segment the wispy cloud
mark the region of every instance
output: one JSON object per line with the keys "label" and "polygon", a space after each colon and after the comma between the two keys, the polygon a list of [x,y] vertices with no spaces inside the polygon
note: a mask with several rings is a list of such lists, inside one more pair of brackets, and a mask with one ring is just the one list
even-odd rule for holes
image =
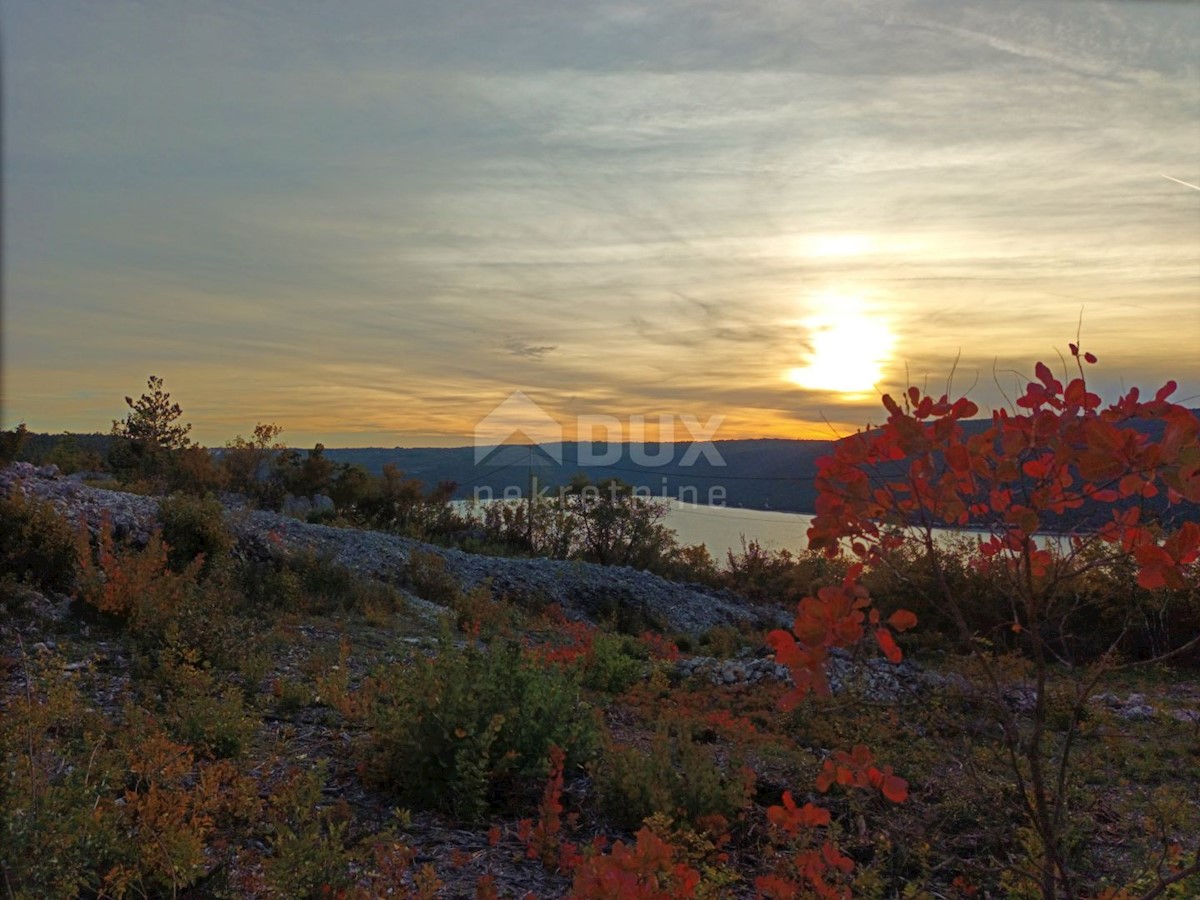
{"label": "wispy cloud", "polygon": [[[180,12],[141,3],[15,0],[6,7],[6,285],[3,426],[23,417],[35,428],[102,428],[151,371],[173,384],[203,439],[217,443],[263,419],[279,420],[295,441],[450,442],[517,387],[560,412],[727,414],[729,434],[801,433],[865,421],[872,402],[804,391],[784,376],[814,352],[807,320],[847,296],[886,317],[897,347],[881,389],[912,378],[942,378],[957,353],[992,401],[991,367],[1022,367],[1071,338],[1082,306],[1086,342],[1126,384],[1172,377],[1200,388],[1200,253],[1195,158],[1200,146],[1200,8],[1186,4],[1013,4],[935,0],[695,2],[473,2],[464,7],[362,0],[328,9],[272,1],[244,7],[199,2]],[[91,410],[76,391],[83,386],[117,404]]]}
{"label": "wispy cloud", "polygon": [[507,353],[527,359],[540,360],[547,354],[557,349],[556,345],[533,345],[514,338],[510,338],[504,341],[503,348]]}

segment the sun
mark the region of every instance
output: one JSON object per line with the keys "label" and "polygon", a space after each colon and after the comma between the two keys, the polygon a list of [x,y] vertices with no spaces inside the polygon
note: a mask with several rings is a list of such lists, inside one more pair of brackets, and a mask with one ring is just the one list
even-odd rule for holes
{"label": "sun", "polygon": [[839,296],[826,296],[820,301],[825,310],[803,321],[802,325],[808,330],[812,350],[807,365],[789,370],[788,379],[806,390],[839,393],[847,399],[873,394],[876,386],[881,380],[895,340],[884,316],[868,310],[858,298]]}

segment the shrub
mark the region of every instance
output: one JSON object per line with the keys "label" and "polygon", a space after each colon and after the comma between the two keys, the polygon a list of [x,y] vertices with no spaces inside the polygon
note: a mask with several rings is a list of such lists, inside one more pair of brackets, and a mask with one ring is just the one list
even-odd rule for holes
{"label": "shrub", "polygon": [[[989,426],[969,433],[962,423],[979,410],[969,399],[934,398],[911,386],[899,402],[886,394],[887,424],[836,443],[831,455],[818,460],[816,515],[809,530],[809,546],[835,557],[846,547],[862,561],[851,569],[842,589],[826,588],[801,602],[793,633],[777,631],[769,635],[779,660],[790,666],[800,697],[808,687],[829,693],[821,666],[829,647],[861,640],[869,623],[885,656],[897,663],[902,655],[891,633],[914,626],[918,617],[903,609],[883,620],[875,609],[866,620],[867,588],[857,583],[864,562],[875,568],[907,565],[906,545],[925,558],[931,602],[943,606],[981,671],[1027,822],[1026,864],[1007,873],[1023,888],[1049,898],[1078,892],[1077,873],[1089,868],[1078,860],[1070,810],[1080,808],[1081,781],[1075,760],[1088,700],[1107,671],[1116,668],[1121,631],[1100,652],[1095,666],[1079,667],[1069,655],[1075,632],[1091,627],[1085,601],[1087,576],[1103,561],[1129,565],[1141,589],[1196,592],[1200,523],[1169,508],[1183,502],[1200,503],[1200,422],[1189,409],[1166,400],[1178,387],[1170,381],[1145,402],[1134,387],[1106,409],[1088,386],[1084,366],[1097,360],[1071,344],[1077,375],[1063,383],[1040,361],[1013,410],[995,410]],[[1002,584],[1008,596],[1007,626],[1028,655],[1036,687],[1028,718],[1005,702],[1002,663],[972,629],[966,598],[954,589],[954,575],[937,549],[935,526],[982,527],[973,565]],[[1057,553],[1040,538],[1066,522],[1076,524],[1068,553]],[[1048,682],[1059,659],[1072,688],[1066,709]],[[1196,648],[1200,637],[1183,635],[1184,642],[1157,657]]]}
{"label": "shrub", "polygon": [[202,497],[216,493],[225,487],[227,480],[225,471],[214,458],[210,449],[195,445],[173,452],[166,467],[166,486],[169,491],[178,492],[197,497]]}
{"label": "shrub", "polygon": [[214,862],[216,831],[234,819],[252,819],[259,809],[257,785],[225,763],[198,762],[189,747],[170,740],[146,712],[129,704],[119,719],[98,712],[86,705],[73,680],[64,677],[60,659],[48,658],[38,672],[27,672],[27,691],[12,698],[5,710],[5,727],[0,730],[0,868],[8,897],[21,898],[93,896],[173,896],[198,880]]}
{"label": "shrub", "polygon": [[600,803],[610,820],[624,828],[634,829],[645,819],[657,813],[698,825],[705,817],[717,815],[732,819],[748,806],[754,787],[754,775],[751,770],[730,764],[724,768],[717,764],[711,748],[697,744],[688,728],[662,729],[655,736],[648,752],[638,747],[612,747],[595,767],[596,782]]}
{"label": "shrub", "polygon": [[383,611],[395,611],[403,606],[403,600],[399,592],[387,584],[358,576],[348,568],[338,563],[328,554],[321,554],[311,550],[301,550],[286,554],[278,554],[269,560],[251,563],[241,567],[240,582],[242,591],[248,603],[253,606],[320,614],[344,610],[372,611],[376,615]]}
{"label": "shrub", "polygon": [[201,663],[199,654],[196,650],[172,648],[173,652],[164,654],[157,676],[164,690],[167,718],[176,736],[182,741],[196,748],[209,757],[216,759],[240,757],[253,736],[254,722],[245,712],[243,693],[236,685],[220,683],[211,668]]}
{"label": "shrub", "polygon": [[586,688],[611,694],[622,694],[644,677],[648,668],[648,651],[644,644],[627,635],[614,635],[598,631],[592,638],[591,652],[582,659],[582,684]]}
{"label": "shrub", "polygon": [[234,543],[233,537],[225,523],[223,506],[216,499],[198,499],[186,496],[175,496],[164,500],[159,504],[158,519],[162,526],[162,538],[168,549],[168,560],[172,571],[181,572],[199,556],[204,556],[200,574],[205,577],[224,564],[225,558]]}
{"label": "shrub", "polygon": [[198,579],[203,560],[197,558],[181,572],[171,571],[166,547],[155,534],[144,548],[117,545],[113,540],[109,524],[104,522],[95,550],[84,543],[80,548],[78,598],[101,612],[115,617],[128,631],[138,649],[148,653],[152,662],[158,660],[165,650],[186,646],[194,647],[205,661],[231,660],[237,653],[233,629],[244,630],[244,625],[235,622],[228,613],[237,598],[227,579],[213,577],[201,584]]}
{"label": "shrub", "polygon": [[368,766],[376,778],[408,802],[426,808],[445,810],[475,821],[510,788],[518,791],[544,774],[551,745],[565,749],[570,764],[587,759],[595,748],[595,726],[590,712],[580,702],[577,684],[569,675],[528,658],[517,644],[504,642],[482,649],[472,646],[458,648],[445,637],[437,657],[407,666],[394,666],[380,677]]}
{"label": "shrub", "polygon": [[0,431],[0,465],[6,466],[15,460],[20,453],[29,436],[25,423],[21,422],[14,429]]}
{"label": "shrub", "polygon": [[172,572],[168,565],[167,550],[158,537],[154,535],[145,548],[119,547],[113,540],[108,521],[103,524],[94,558],[90,547],[80,550],[80,597],[99,610],[122,619],[132,633],[151,642],[178,638],[180,634],[176,615],[193,593],[195,585],[194,576],[200,568],[197,561],[183,573]]}
{"label": "shrub", "polygon": [[325,772],[323,766],[314,771],[293,769],[286,774],[285,781],[273,793],[268,803],[267,818],[270,825],[272,853],[265,866],[268,883],[282,897],[307,897],[330,896],[338,889],[350,887],[349,868],[350,856],[344,845],[348,823],[344,815],[339,816],[337,807],[321,808]]}
{"label": "shrub", "polygon": [[50,503],[26,497],[18,490],[0,500],[0,577],[9,577],[25,581],[45,590],[69,591],[76,577],[76,534]]}
{"label": "shrub", "polygon": [[444,558],[433,552],[414,550],[409,555],[406,576],[413,590],[420,598],[455,609],[462,599],[462,592],[457,581],[451,573],[447,572]]}

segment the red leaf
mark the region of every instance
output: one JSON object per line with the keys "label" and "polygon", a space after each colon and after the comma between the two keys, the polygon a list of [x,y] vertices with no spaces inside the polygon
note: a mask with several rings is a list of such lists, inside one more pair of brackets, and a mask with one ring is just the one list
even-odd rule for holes
{"label": "red leaf", "polygon": [[899,663],[902,659],[902,653],[892,636],[891,632],[884,628],[876,629],[875,635],[878,643],[886,658],[894,664]]}
{"label": "red leaf", "polygon": [[963,473],[970,471],[971,463],[969,452],[965,446],[961,444],[955,444],[947,448],[945,455],[946,460],[951,469],[956,472]]}
{"label": "red leaf", "polygon": [[1054,378],[1052,373],[1048,366],[1041,362],[1038,362],[1035,367],[1035,372],[1036,376],[1042,383],[1049,392],[1056,392],[1060,389],[1060,385]]}
{"label": "red leaf", "polygon": [[881,791],[884,797],[894,803],[902,803],[908,798],[908,785],[906,781],[890,773],[890,765],[885,768],[881,786]]}
{"label": "red leaf", "polygon": [[1097,357],[1093,354],[1089,352],[1084,352],[1084,360],[1090,364],[1095,364],[1097,361]]}
{"label": "red leaf", "polygon": [[811,828],[830,824],[831,816],[829,810],[816,806],[810,802],[798,808],[791,792],[786,790],[782,796],[782,806],[772,806],[767,810],[768,820],[774,825],[792,834],[803,828]]}
{"label": "red leaf", "polygon": [[1165,383],[1163,387],[1159,389],[1155,396],[1156,401],[1165,401],[1167,397],[1177,389],[1176,381],[1172,380]]}
{"label": "red leaf", "polygon": [[902,632],[916,626],[918,620],[917,616],[910,611],[901,609],[897,611],[890,616],[888,620],[888,624],[897,631]]}

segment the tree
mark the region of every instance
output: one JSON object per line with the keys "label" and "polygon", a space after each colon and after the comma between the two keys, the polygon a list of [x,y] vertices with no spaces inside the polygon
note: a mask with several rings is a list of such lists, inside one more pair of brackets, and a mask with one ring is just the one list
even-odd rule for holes
{"label": "tree", "polygon": [[21,422],[13,429],[0,432],[0,465],[6,465],[14,461],[29,437],[25,423]]}
{"label": "tree", "polygon": [[192,444],[187,435],[191,428],[191,424],[179,424],[183,412],[178,403],[172,403],[169,394],[163,390],[163,380],[151,374],[146,382],[150,393],[145,393],[135,402],[129,395],[124,398],[131,410],[123,421],[113,421],[112,430],[114,441],[109,453],[109,462],[114,472],[124,478],[143,477],[157,483],[162,481],[170,459],[177,452]]}
{"label": "tree", "polygon": [[231,489],[249,496],[258,496],[261,486],[260,479],[264,476],[263,465],[273,452],[287,449],[278,439],[283,430],[281,426],[268,423],[256,423],[252,438],[248,440],[239,435],[227,443],[221,455],[221,464]]}
{"label": "tree", "polygon": [[373,481],[366,495],[360,497],[356,505],[357,517],[369,527],[421,539],[447,535],[461,527],[462,522],[449,504],[457,486],[454,482],[442,481],[426,492],[421,480],[406,477],[405,473],[391,463],[386,463],[382,468],[381,477]]}
{"label": "tree", "polygon": [[[484,509],[484,527],[494,539],[539,555],[562,559],[578,559],[605,565],[622,565],[651,570],[666,570],[679,565],[681,552],[675,540],[675,533],[661,523],[668,511],[667,504],[639,494],[634,487],[613,477],[593,484],[585,473],[579,473],[555,494],[526,503],[495,503]],[[689,551],[698,562],[704,559],[699,552]]]}
{"label": "tree", "polygon": [[[868,597],[858,581],[862,565],[899,571],[898,555],[914,549],[928,560],[935,598],[958,628],[963,646],[971,648],[1002,731],[1015,791],[1038,844],[1036,870],[1026,875],[1044,897],[1076,896],[1076,879],[1066,842],[1074,795],[1086,789],[1071,768],[1072,753],[1089,698],[1106,673],[1136,664],[1119,659],[1116,641],[1095,659],[1082,663],[1063,651],[1074,633],[1085,627],[1074,588],[1100,566],[1132,563],[1142,589],[1187,591],[1194,602],[1200,594],[1200,526],[1192,516],[1173,529],[1154,517],[1150,501],[1200,503],[1200,422],[1188,409],[1167,400],[1176,387],[1170,382],[1147,401],[1133,388],[1107,409],[1087,387],[1084,366],[1096,358],[1070,345],[1078,374],[1064,385],[1042,362],[1013,410],[995,410],[990,427],[968,436],[961,423],[979,411],[970,399],[931,398],[914,386],[905,393],[902,405],[885,395],[886,424],[838,442],[832,454],[818,461],[816,516],[809,531],[810,545],[833,557],[848,551],[860,561],[843,585],[802,601],[794,630],[770,636],[779,658],[793,668],[798,694],[824,688],[823,663],[827,649],[862,637]],[[1033,674],[1032,708],[1025,712],[1005,701],[1006,678],[1001,662],[973,634],[960,596],[951,588],[935,530],[945,526],[983,528],[972,564],[1000,580],[1011,603],[1011,631],[1021,637]],[[885,624],[874,611],[868,621],[884,654],[898,661],[900,652],[887,624],[900,631],[915,624],[915,616],[897,613]],[[1092,526],[1071,535],[1066,549],[1058,553],[1043,540],[1050,524],[1073,515],[1090,517]],[[1056,671],[1066,672],[1071,688],[1069,715],[1051,718],[1050,683]],[[1150,895],[1200,871],[1200,850],[1194,863],[1162,876]],[[1198,634],[1148,663],[1200,646]]]}
{"label": "tree", "polygon": [[632,486],[615,478],[606,479],[593,485],[585,475],[577,475],[557,500],[551,503],[552,512],[556,503],[575,521],[573,555],[586,561],[607,565],[622,565],[645,569],[653,566],[675,548],[674,532],[661,524],[668,511],[667,504],[638,495]]}
{"label": "tree", "polygon": [[178,403],[171,403],[169,394],[163,390],[163,379],[150,374],[146,385],[152,393],[141,395],[136,402],[127,395],[124,400],[131,410],[123,422],[114,421],[113,430],[115,434],[153,449],[172,451],[187,447],[191,442],[187,436],[192,424],[177,424],[182,415],[182,410]]}
{"label": "tree", "polygon": [[372,479],[370,474],[362,465],[342,463],[337,465],[336,472],[329,494],[339,512],[353,512],[363,500],[369,496],[372,485]]}
{"label": "tree", "polygon": [[277,457],[281,479],[287,491],[296,496],[312,498],[329,490],[336,467],[324,454],[325,448],[323,444],[317,443],[302,460],[296,452],[281,454]]}

